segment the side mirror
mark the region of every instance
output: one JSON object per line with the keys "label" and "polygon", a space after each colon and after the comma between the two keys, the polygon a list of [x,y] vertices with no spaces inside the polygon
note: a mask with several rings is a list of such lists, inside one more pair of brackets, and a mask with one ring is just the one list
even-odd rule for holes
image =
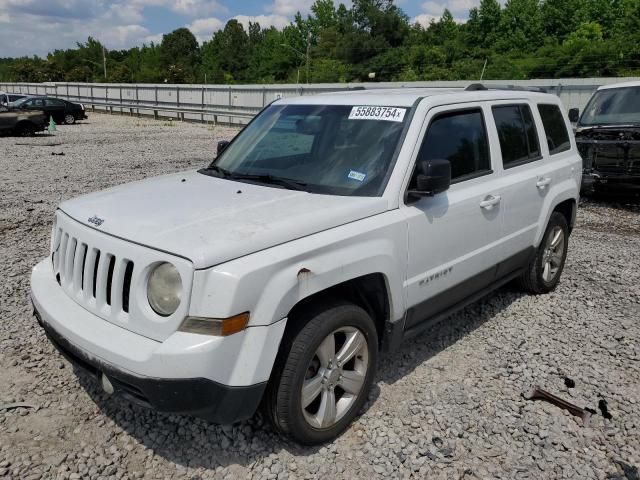
{"label": "side mirror", "polygon": [[570,108],[568,112],[568,117],[570,121],[570,122],[575,123],[579,120],[579,109],[577,108]]}
{"label": "side mirror", "polygon": [[223,151],[227,148],[230,143],[230,142],[226,140],[221,140],[223,141],[218,141],[217,146],[217,156],[220,156]]}
{"label": "side mirror", "polygon": [[418,171],[416,178],[416,190],[410,190],[409,194],[415,197],[431,196],[445,191],[449,189],[451,181],[451,166],[449,161],[444,159],[436,159],[432,160],[419,162]]}

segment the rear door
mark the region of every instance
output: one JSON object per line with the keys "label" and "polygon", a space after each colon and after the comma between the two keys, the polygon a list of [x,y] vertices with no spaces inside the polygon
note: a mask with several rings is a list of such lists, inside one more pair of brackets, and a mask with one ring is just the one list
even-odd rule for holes
{"label": "rear door", "polygon": [[66,105],[64,101],[59,99],[51,98],[45,98],[45,107],[48,114],[51,115],[56,123],[63,123],[65,118],[66,109]]}
{"label": "rear door", "polygon": [[[549,146],[553,145],[553,149],[558,153],[571,148],[566,130],[564,136],[546,136],[543,128],[537,104],[529,101],[511,102],[492,104],[492,112],[499,142],[504,184],[504,203],[505,261],[501,264],[499,275],[507,274],[523,266],[534,251],[538,229],[545,199],[552,185],[558,180],[554,163],[549,157]],[[544,112],[546,117],[554,114],[545,107]]]}
{"label": "rear door", "polygon": [[[445,159],[450,161],[452,169],[452,184],[448,191],[410,203],[404,206],[408,219],[408,267],[405,287],[408,310],[405,329],[410,330],[419,324],[457,304],[495,281],[496,266],[503,258],[501,245],[503,210],[501,198],[503,194],[499,187],[499,173],[494,172],[495,152],[490,144],[487,129],[487,119],[492,110],[480,103],[472,103],[434,108],[429,113],[424,126],[420,148],[416,160]],[[415,170],[409,184],[409,190],[415,187]]]}

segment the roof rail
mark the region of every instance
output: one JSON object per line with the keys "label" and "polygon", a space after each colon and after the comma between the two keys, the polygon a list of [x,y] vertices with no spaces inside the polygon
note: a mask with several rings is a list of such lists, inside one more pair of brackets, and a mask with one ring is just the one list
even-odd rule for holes
{"label": "roof rail", "polygon": [[512,85],[491,85],[487,86],[481,83],[472,83],[465,88],[465,91],[497,90],[529,91],[532,92],[547,93],[546,89],[539,87],[532,87]]}

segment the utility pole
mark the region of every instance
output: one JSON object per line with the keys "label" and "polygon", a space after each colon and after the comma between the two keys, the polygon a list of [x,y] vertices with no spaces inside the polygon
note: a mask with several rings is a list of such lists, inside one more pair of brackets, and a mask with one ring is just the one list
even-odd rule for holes
{"label": "utility pole", "polygon": [[102,50],[103,54],[103,60],[104,78],[105,82],[107,82],[107,75],[106,56],[106,51],[104,45],[103,46]]}
{"label": "utility pole", "polygon": [[307,82],[305,83],[309,84],[309,79],[310,59],[310,47],[311,33],[309,30],[307,37],[306,59],[306,78]]}
{"label": "utility pole", "polygon": [[488,58],[486,58],[484,63],[480,78],[480,82],[481,80],[482,82],[483,78],[487,64]]}

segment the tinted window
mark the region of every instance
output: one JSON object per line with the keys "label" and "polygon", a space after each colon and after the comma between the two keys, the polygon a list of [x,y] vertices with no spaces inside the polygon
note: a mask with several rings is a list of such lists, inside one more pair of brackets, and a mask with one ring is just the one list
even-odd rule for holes
{"label": "tinted window", "polygon": [[430,125],[422,144],[418,157],[422,162],[434,159],[446,159],[450,161],[453,180],[483,172],[491,172],[490,159],[487,136],[483,115],[480,109],[473,109],[443,114],[435,118]]}
{"label": "tinted window", "polygon": [[538,108],[542,121],[547,141],[550,154],[558,153],[570,149],[570,141],[565,121],[559,106],[551,104],[539,104]]}
{"label": "tinted window", "polygon": [[47,98],[45,101],[47,106],[60,107],[65,107],[65,105],[66,105],[64,101],[57,99]]}
{"label": "tinted window", "polygon": [[506,105],[502,106],[497,106],[492,109],[498,132],[504,168],[508,168],[540,158],[540,152],[537,134],[531,112],[530,108],[526,105]]}

